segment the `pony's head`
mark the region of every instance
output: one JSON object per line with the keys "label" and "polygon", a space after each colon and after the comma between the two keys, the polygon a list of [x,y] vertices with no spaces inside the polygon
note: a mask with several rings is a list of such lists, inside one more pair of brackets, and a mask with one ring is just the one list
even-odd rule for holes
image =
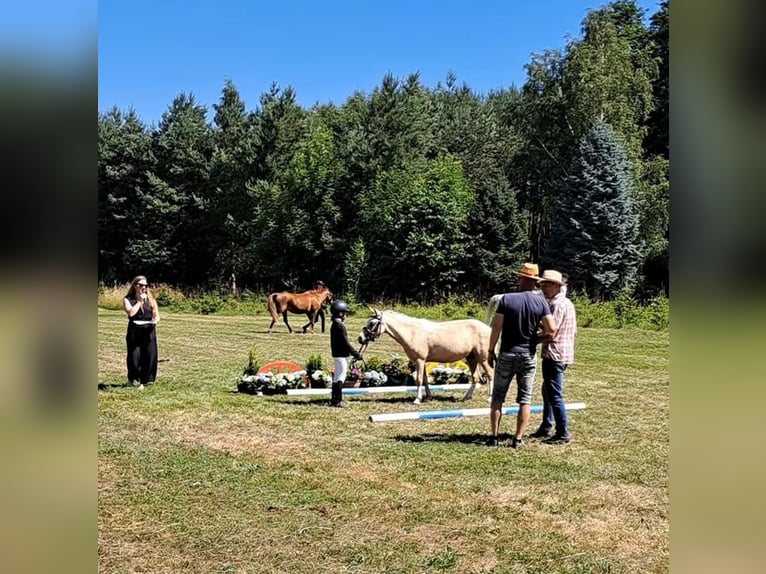
{"label": "pony's head", "polygon": [[385,331],[385,324],[383,320],[382,312],[372,307],[370,307],[371,314],[361,331],[358,337],[358,341],[360,345],[366,345],[380,337]]}

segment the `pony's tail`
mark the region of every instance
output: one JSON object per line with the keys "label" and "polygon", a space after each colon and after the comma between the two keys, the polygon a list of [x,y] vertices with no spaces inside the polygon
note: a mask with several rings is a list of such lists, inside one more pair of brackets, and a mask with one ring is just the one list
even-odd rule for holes
{"label": "pony's tail", "polygon": [[276,299],[278,295],[277,293],[273,293],[268,296],[267,307],[269,312],[272,318],[275,322],[279,322],[279,315],[277,312],[276,303]]}

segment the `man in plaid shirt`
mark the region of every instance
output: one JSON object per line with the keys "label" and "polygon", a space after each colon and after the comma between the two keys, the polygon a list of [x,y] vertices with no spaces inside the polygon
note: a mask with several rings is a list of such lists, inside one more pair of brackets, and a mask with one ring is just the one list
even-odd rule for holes
{"label": "man in plaid shirt", "polygon": [[[574,339],[577,330],[575,309],[573,304],[565,295],[562,288],[565,284],[561,272],[547,269],[542,275],[540,283],[543,294],[547,300],[552,313],[556,329],[552,335],[542,335],[539,339],[542,343],[542,372],[543,420],[537,431],[530,436],[537,438],[545,438],[544,443],[555,445],[566,444],[570,442],[567,417],[563,397],[563,384],[564,372],[569,364],[574,363]],[[549,435],[555,423],[555,434]]]}

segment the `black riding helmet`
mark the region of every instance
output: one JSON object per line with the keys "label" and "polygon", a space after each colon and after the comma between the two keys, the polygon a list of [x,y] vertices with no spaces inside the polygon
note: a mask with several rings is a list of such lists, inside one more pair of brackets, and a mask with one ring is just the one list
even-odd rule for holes
{"label": "black riding helmet", "polygon": [[342,312],[351,313],[350,309],[348,305],[345,301],[341,300],[334,300],[330,308],[332,316],[338,316]]}

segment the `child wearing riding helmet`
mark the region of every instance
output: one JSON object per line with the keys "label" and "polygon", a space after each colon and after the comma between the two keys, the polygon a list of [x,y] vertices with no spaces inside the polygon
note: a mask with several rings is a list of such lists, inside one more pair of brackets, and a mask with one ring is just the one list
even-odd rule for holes
{"label": "child wearing riding helmet", "polygon": [[340,300],[336,300],[331,305],[331,326],[330,331],[331,353],[333,358],[334,372],[331,393],[331,407],[343,407],[342,398],[342,385],[346,378],[348,367],[347,359],[349,354],[359,361],[362,357],[360,353],[354,349],[348,339],[347,331],[344,323],[346,316],[351,312],[347,302]]}

